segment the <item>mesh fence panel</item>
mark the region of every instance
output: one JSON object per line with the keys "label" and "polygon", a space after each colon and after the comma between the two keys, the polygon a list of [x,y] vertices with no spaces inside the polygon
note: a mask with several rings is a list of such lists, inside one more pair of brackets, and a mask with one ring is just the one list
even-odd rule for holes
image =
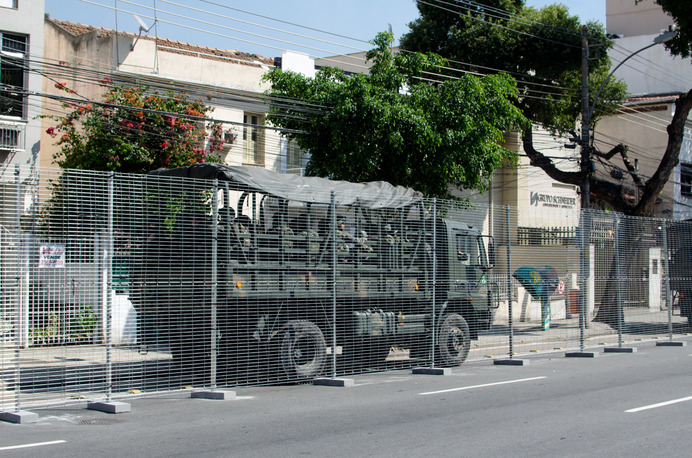
{"label": "mesh fence panel", "polygon": [[344,204],[349,196],[288,200],[258,188],[220,180],[71,171],[42,171],[40,181],[6,173],[3,182],[0,273],[2,296],[0,339],[0,411],[180,389],[307,382],[319,376],[330,377],[412,367],[455,367],[467,360],[496,359],[602,345],[624,345],[637,339],[668,338],[688,330],[692,291],[688,291],[692,240],[690,224],[593,212],[566,214],[549,208],[531,214],[543,227],[533,227],[513,208],[424,198],[405,205]]}

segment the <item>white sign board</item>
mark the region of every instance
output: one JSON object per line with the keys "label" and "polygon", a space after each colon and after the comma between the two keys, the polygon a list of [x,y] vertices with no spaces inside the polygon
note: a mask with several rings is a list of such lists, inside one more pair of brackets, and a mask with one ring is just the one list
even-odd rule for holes
{"label": "white sign board", "polygon": [[39,249],[39,268],[65,268],[65,245],[41,245]]}

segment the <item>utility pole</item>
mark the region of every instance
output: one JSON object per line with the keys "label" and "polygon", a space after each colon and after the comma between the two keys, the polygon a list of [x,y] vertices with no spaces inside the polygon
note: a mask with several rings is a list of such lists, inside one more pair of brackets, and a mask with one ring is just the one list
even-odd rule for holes
{"label": "utility pole", "polygon": [[590,126],[591,116],[589,100],[588,74],[589,68],[588,62],[589,58],[587,27],[583,24],[582,29],[582,114],[581,137],[581,154],[580,169],[582,173],[582,179],[580,187],[581,203],[580,227],[581,231],[580,252],[580,297],[579,302],[580,352],[584,353],[584,337],[587,324],[586,316],[589,300],[588,295],[588,279],[590,268],[589,251],[586,246],[590,246],[590,218],[587,210],[590,206],[590,170],[591,166],[590,149]]}
{"label": "utility pole", "polygon": [[587,28],[584,24],[582,27],[582,111],[581,134],[581,154],[580,169],[582,173],[582,179],[580,187],[581,199],[581,208],[586,209],[590,207],[590,182],[589,178],[591,165],[590,132],[591,113],[589,103],[589,95],[588,78],[589,64],[588,66],[589,54]]}

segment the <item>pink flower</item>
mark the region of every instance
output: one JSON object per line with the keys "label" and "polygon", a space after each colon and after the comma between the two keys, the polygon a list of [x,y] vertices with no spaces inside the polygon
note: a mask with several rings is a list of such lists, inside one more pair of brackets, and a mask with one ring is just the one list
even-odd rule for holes
{"label": "pink flower", "polygon": [[49,127],[46,131],[46,133],[52,136],[55,136],[55,131],[54,127]]}

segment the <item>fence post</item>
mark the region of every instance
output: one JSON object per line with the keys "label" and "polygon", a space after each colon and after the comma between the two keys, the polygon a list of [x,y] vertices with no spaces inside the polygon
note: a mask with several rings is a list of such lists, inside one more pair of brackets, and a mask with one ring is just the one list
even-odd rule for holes
{"label": "fence post", "polygon": [[[20,357],[23,337],[24,335],[28,344],[28,302],[26,309],[26,322],[24,319],[24,312],[22,306],[23,302],[22,298],[23,294],[28,294],[28,290],[24,292],[22,270],[24,253],[21,234],[21,192],[20,167],[16,163],[15,168],[16,201],[15,204],[15,229],[16,233],[15,237],[16,257],[16,282],[17,288],[15,294],[17,316],[15,326],[15,348],[14,355],[15,359],[14,378],[14,389],[15,393],[14,406],[14,411],[0,411],[0,421],[5,421],[15,423],[34,423],[38,421],[38,414],[31,412],[21,410],[21,391],[20,374],[21,370]],[[0,407],[4,406],[0,402]]]}
{"label": "fence post", "polygon": [[111,172],[108,176],[107,187],[108,192],[107,215],[107,230],[103,260],[103,265],[105,276],[105,304],[106,312],[104,318],[105,323],[104,327],[106,350],[106,400],[102,402],[95,401],[86,403],[88,409],[101,411],[111,413],[122,413],[129,412],[131,408],[130,404],[122,402],[114,402],[111,400],[112,394],[112,332],[111,325],[112,321],[113,293],[112,287],[113,265],[114,239],[114,186],[115,172]]}
{"label": "fence post", "polygon": [[330,220],[332,238],[331,242],[332,248],[332,257],[331,261],[332,267],[332,321],[333,325],[332,334],[332,378],[336,378],[337,368],[337,363],[336,359],[337,355],[337,275],[336,231],[336,227],[337,221],[336,212],[335,191],[331,190],[330,202],[331,222]]}
{"label": "fence post", "polygon": [[435,349],[437,336],[436,329],[437,324],[436,319],[436,293],[437,271],[437,242],[436,207],[437,199],[433,197],[433,215],[432,222],[433,226],[432,230],[433,236],[433,242],[432,255],[433,259],[432,276],[432,326],[431,349],[431,367],[435,368]]}
{"label": "fence post", "polygon": [[506,207],[506,230],[507,252],[507,286],[508,308],[509,341],[509,359],[513,359],[514,350],[513,345],[513,315],[512,292],[512,277],[511,248],[511,243],[510,208],[508,204]]}
{"label": "fence post", "polygon": [[211,302],[210,306],[211,310],[210,323],[211,330],[210,331],[210,384],[213,390],[217,385],[217,366],[218,362],[217,355],[217,325],[218,271],[217,263],[218,259],[217,253],[218,249],[218,179],[214,179],[212,198],[212,240],[211,263]]}
{"label": "fence post", "polygon": [[619,249],[620,241],[619,234],[620,216],[616,214],[614,223],[615,253],[615,259],[616,267],[615,269],[616,277],[617,312],[618,316],[617,322],[618,330],[618,347],[622,347],[623,343],[623,319],[622,290],[621,282],[620,259],[620,253]]}
{"label": "fence post", "polygon": [[17,261],[16,266],[16,278],[17,282],[16,295],[16,308],[17,312],[16,323],[16,333],[15,337],[16,341],[15,350],[15,372],[14,376],[15,384],[15,411],[20,412],[21,394],[21,371],[20,356],[24,338],[25,328],[28,334],[28,321],[24,322],[23,306],[23,294],[22,287],[23,283],[22,266],[22,254],[23,250],[21,244],[21,210],[20,206],[21,198],[21,185],[20,168],[18,164],[15,165],[15,183],[16,187],[15,206],[15,237],[16,257]]}
{"label": "fence post", "polygon": [[590,242],[589,238],[587,238],[587,214],[588,210],[582,209],[581,212],[580,230],[581,234],[580,261],[580,295],[579,304],[580,308],[579,315],[579,322],[580,332],[579,341],[580,351],[584,352],[584,340],[587,303],[587,278],[588,272],[586,260],[587,251],[586,244]]}
{"label": "fence post", "polygon": [[508,321],[509,358],[505,360],[501,359],[494,360],[493,365],[505,365],[520,366],[527,365],[530,361],[519,359],[514,359],[514,331],[512,293],[512,283],[513,279],[512,274],[511,245],[511,220],[510,205],[505,206],[506,229],[505,233],[506,237],[507,255],[507,279]]}
{"label": "fence post", "polygon": [[106,270],[106,289],[107,293],[106,300],[106,327],[105,325],[106,333],[106,387],[107,389],[106,398],[107,403],[111,401],[112,391],[112,331],[111,327],[112,319],[112,308],[113,304],[112,295],[112,276],[114,241],[113,233],[114,229],[113,212],[114,214],[114,172],[111,172],[108,177],[108,204],[107,227],[107,247],[105,253],[104,261]]}
{"label": "fence post", "polygon": [[669,263],[669,258],[667,238],[667,221],[664,219],[662,223],[663,251],[664,260],[665,278],[666,300],[666,304],[668,311],[668,318],[669,338],[672,342],[673,336],[673,330],[672,319],[673,313],[672,292],[670,286]]}

